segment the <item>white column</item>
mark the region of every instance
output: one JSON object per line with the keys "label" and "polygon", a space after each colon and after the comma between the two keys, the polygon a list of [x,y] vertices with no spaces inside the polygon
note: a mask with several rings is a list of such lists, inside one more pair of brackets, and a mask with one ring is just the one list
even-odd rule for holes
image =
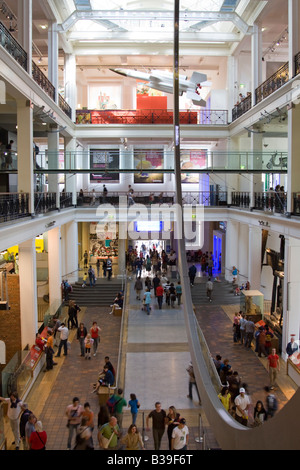
{"label": "white column", "polygon": [[258,86],[262,83],[262,35],[261,26],[255,23],[253,26],[253,31],[251,39],[251,68],[252,74],[251,84],[252,102],[252,106],[256,105],[255,104],[255,91]]}
{"label": "white column", "polygon": [[228,106],[227,104],[228,112],[228,122],[232,122],[232,110],[235,105],[237,101],[238,96],[237,81],[237,61],[235,56],[229,56],[227,59],[227,88]]}
{"label": "white column", "polygon": [[[54,127],[53,131],[48,133],[48,169],[59,169],[59,133]],[[56,193],[56,198],[57,206],[55,207],[60,208],[59,180],[59,174],[48,174],[48,191],[51,192]]]}
{"label": "white column", "polygon": [[290,334],[296,334],[295,339],[299,341],[300,331],[300,318],[299,314],[300,296],[299,264],[300,262],[300,240],[290,237],[285,238],[284,286],[283,293],[283,324],[282,347],[285,352],[285,346],[290,340]]}
{"label": "white column", "polygon": [[58,104],[58,38],[57,23],[53,22],[54,23],[49,23],[48,34],[48,78],[49,80],[55,88],[55,100]]}
{"label": "white column", "polygon": [[18,4],[17,8],[18,14],[17,13],[18,19],[18,41],[26,52],[27,54],[27,71],[31,76],[32,72],[32,0],[18,0]]}
{"label": "white column", "polygon": [[[65,138],[65,167],[69,169],[77,169],[76,146],[76,138]],[[76,193],[77,187],[77,179],[76,174],[67,174],[65,181],[65,192],[72,192],[72,204],[75,206],[77,203],[77,197]]]}
{"label": "white column", "polygon": [[72,119],[75,123],[76,116],[77,98],[76,75],[76,56],[73,54],[65,54],[65,99],[67,103],[68,103],[72,110]]}
{"label": "white column", "polygon": [[299,31],[300,11],[299,0],[288,0],[288,27],[289,49],[289,78],[292,79],[295,74],[295,56],[300,50],[300,36]]}
{"label": "white column", "polygon": [[261,228],[250,225],[249,228],[249,239],[248,262],[248,279],[253,290],[261,290],[261,253],[262,237],[262,233]]}
{"label": "white column", "polygon": [[235,266],[239,269],[238,249],[239,231],[239,222],[232,220],[227,221],[226,239],[226,243],[225,264],[225,279],[230,281],[232,278],[232,267]]}
{"label": "white column", "polygon": [[[252,157],[249,162],[250,165],[252,165],[253,169],[262,169],[262,154],[261,154],[263,146],[263,133],[251,133],[251,151],[253,152]],[[250,183],[250,208],[254,208],[254,193],[262,191],[263,187],[262,179],[261,174],[255,174],[253,173],[249,175]]]}
{"label": "white column", "polygon": [[33,157],[33,109],[29,100],[21,100],[17,102],[17,122],[18,128],[17,132],[18,144],[18,192],[30,193],[30,205],[29,210],[31,214],[34,214],[34,190]]}
{"label": "white column", "polygon": [[56,227],[49,231],[48,232],[48,260],[49,294],[49,301],[51,312],[51,314],[54,314],[56,310],[61,303],[62,299],[61,288],[62,277],[61,258],[61,234],[60,227]]}
{"label": "white column", "polygon": [[247,282],[248,270],[248,263],[249,241],[249,228],[248,224],[239,223],[239,231],[238,240],[237,244],[235,248],[238,252],[238,266],[234,265],[239,269],[239,277],[238,279],[240,284]]}
{"label": "white column", "polygon": [[293,210],[293,193],[300,190],[299,178],[300,174],[299,144],[299,137],[300,115],[300,104],[295,104],[288,112],[288,163],[287,186],[288,190],[287,195],[287,213],[291,213]]}
{"label": "white column", "polygon": [[20,290],[20,301],[21,323],[21,333],[22,349],[28,344],[31,346],[35,341],[35,333],[37,333],[38,327],[37,293],[36,255],[35,243],[35,239],[31,239],[25,242],[24,242],[19,245],[19,268]]}
{"label": "white column", "polygon": [[124,239],[120,239],[119,237],[118,252],[118,268],[119,274],[123,274],[122,275],[125,273],[126,263],[126,240]]}
{"label": "white column", "polygon": [[65,251],[64,255],[64,260],[65,272],[63,272],[62,276],[67,278],[72,283],[78,281],[78,226],[77,222],[73,221],[68,223],[63,226],[64,230],[62,233],[63,234]]}

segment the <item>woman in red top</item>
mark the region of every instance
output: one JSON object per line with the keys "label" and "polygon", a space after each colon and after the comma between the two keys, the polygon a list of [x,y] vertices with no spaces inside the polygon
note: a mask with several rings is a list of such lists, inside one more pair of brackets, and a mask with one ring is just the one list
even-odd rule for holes
{"label": "woman in red top", "polygon": [[29,440],[30,450],[44,450],[46,449],[47,435],[45,431],[43,431],[42,425],[41,421],[37,421],[35,425],[35,431],[32,432]]}
{"label": "woman in red top", "polygon": [[92,326],[90,330],[90,333],[93,340],[94,340],[93,345],[94,352],[94,356],[96,356],[97,349],[100,342],[100,337],[99,335],[101,331],[101,328],[96,324],[98,323],[94,321]]}

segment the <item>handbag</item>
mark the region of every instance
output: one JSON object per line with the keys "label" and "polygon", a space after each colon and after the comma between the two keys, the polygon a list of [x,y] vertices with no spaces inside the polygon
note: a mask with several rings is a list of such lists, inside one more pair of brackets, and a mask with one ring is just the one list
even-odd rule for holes
{"label": "handbag", "polygon": [[114,433],[115,432],[113,432],[110,437],[109,439],[105,438],[102,434],[101,440],[101,444],[102,448],[106,449],[108,448],[111,441],[113,437]]}

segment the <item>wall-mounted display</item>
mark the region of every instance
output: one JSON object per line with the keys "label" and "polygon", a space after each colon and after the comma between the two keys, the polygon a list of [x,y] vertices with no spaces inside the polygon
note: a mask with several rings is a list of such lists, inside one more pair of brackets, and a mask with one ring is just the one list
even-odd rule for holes
{"label": "wall-mounted display", "polygon": [[113,169],[119,169],[119,162],[120,158],[118,149],[105,150],[103,149],[90,149],[90,169],[93,170],[97,170],[97,171],[90,173],[90,181],[92,184],[107,183],[119,183],[119,173],[109,171]]}
{"label": "wall-mounted display", "polygon": [[[135,173],[134,178],[134,183],[163,183],[163,174],[158,171],[163,168],[163,150],[155,149],[134,149],[134,168],[141,171],[139,173]],[[151,172],[146,171],[149,170],[158,170],[157,173]]]}
{"label": "wall-mounted display", "polygon": [[[184,148],[181,152],[181,179],[182,183],[189,183],[191,184],[195,183],[199,183],[199,174],[195,173],[188,173],[188,169],[189,170],[194,170],[198,169],[205,168],[207,164],[206,162],[207,154],[207,150],[184,150]],[[182,172],[186,170],[187,172]]]}

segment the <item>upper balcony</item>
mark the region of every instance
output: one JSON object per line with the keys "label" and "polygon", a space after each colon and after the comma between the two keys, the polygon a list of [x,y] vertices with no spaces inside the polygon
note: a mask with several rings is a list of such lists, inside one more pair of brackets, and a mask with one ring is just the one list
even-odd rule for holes
{"label": "upper balcony", "polygon": [[[254,106],[258,105],[258,104],[278,90],[286,84],[291,80],[289,76],[289,62],[284,63],[278,70],[265,81],[256,88],[255,93],[255,102]],[[252,107],[252,97],[250,92],[248,95],[235,105],[232,111],[232,122],[233,122],[240,117],[249,111]],[[295,74],[294,79],[300,72],[300,51],[295,57]]]}
{"label": "upper balcony", "polygon": [[[12,35],[2,22],[0,20],[0,47],[4,48],[9,55],[28,73],[29,67],[27,54],[26,52]],[[55,102],[56,98],[57,92],[52,84],[35,63],[36,62],[32,61],[32,78],[51,99]],[[58,104],[61,110],[65,113],[67,117],[72,118],[72,111],[70,107],[63,97],[59,93],[58,95]]]}

